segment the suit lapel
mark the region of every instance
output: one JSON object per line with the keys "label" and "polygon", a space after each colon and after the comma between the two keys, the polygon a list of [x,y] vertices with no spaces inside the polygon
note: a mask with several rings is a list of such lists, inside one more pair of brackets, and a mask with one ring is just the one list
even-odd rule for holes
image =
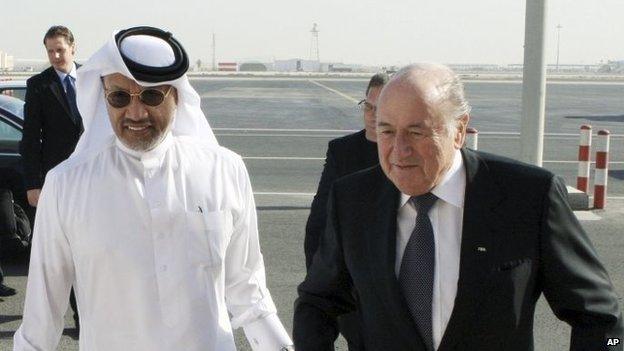
{"label": "suit lapel", "polygon": [[[389,315],[394,317],[391,321],[394,329],[398,331],[405,341],[415,346],[420,335],[407,307],[395,274],[396,246],[396,233],[397,211],[401,192],[385,177],[379,166],[380,185],[380,192],[373,206],[371,215],[375,220],[375,224],[367,234],[368,249],[371,259],[369,260],[371,273],[376,285],[376,290],[379,296],[385,303]],[[425,349],[424,342],[421,349]]]}
{"label": "suit lapel", "polygon": [[461,340],[461,334],[469,330],[466,326],[470,325],[471,321],[478,320],[478,309],[481,299],[487,298],[483,292],[483,284],[487,281],[492,268],[491,257],[495,248],[491,246],[491,240],[498,230],[500,222],[495,219],[500,218],[496,212],[502,196],[497,184],[498,180],[493,178],[489,171],[487,166],[477,153],[463,148],[462,153],[467,176],[465,195],[458,287],[454,308],[449,322],[443,337],[439,350],[451,349],[453,344]]}
{"label": "suit lapel", "polygon": [[64,91],[61,81],[53,67],[50,67],[48,73],[49,87],[53,94],[65,111],[68,117],[74,122]]}

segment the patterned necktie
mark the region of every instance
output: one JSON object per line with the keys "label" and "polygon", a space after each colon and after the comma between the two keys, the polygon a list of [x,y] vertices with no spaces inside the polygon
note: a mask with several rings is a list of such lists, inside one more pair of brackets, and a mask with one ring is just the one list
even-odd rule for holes
{"label": "patterned necktie", "polygon": [[76,94],[72,84],[70,75],[66,75],[64,82],[66,90],[66,94],[68,99],[70,110],[73,116],[75,121],[80,121],[81,117],[79,113],[76,101]]}
{"label": "patterned necktie", "polygon": [[430,193],[410,198],[416,208],[417,212],[416,224],[405,249],[399,273],[399,283],[410,312],[424,340],[428,350],[433,350],[432,315],[433,288],[435,264],[435,246],[433,229],[428,214],[438,197]]}

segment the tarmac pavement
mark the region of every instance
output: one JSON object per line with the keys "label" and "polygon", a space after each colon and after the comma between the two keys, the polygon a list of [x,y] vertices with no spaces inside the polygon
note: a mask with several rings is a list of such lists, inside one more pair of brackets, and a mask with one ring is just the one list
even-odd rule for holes
{"label": "tarmac pavement", "polygon": [[[354,102],[362,98],[367,81],[363,79],[282,79],[260,78],[248,79],[210,78],[191,81],[202,97],[202,106],[221,144],[241,154],[249,170],[256,198],[261,244],[266,266],[268,284],[287,330],[291,331],[293,303],[296,297],[296,286],[303,280],[305,273],[303,242],[305,224],[323,166],[327,141],[360,128],[361,118]],[[575,161],[578,150],[578,127],[586,122],[594,125],[594,132],[602,128],[611,129],[611,161],[608,190],[608,202],[606,210],[586,211],[578,215],[592,240],[620,296],[624,296],[624,235],[624,149],[624,85],[610,84],[566,84],[548,84],[547,114],[544,167],[563,177],[570,186],[575,184],[577,165]],[[471,82],[466,85],[468,97],[474,107],[472,125],[480,131],[479,149],[518,158],[520,141],[518,134],[520,123],[520,102],[521,86],[516,83]],[[11,350],[11,337],[20,324],[26,281],[27,261],[3,262],[7,285],[17,289],[19,294],[0,300],[0,350]],[[543,298],[537,308],[534,328],[536,350],[568,350],[570,328],[554,317]],[[66,316],[66,328],[58,350],[77,350],[77,343],[71,336],[73,323],[69,312]],[[236,332],[239,350],[250,350],[241,332]],[[345,342],[339,340],[336,350],[346,350]]]}

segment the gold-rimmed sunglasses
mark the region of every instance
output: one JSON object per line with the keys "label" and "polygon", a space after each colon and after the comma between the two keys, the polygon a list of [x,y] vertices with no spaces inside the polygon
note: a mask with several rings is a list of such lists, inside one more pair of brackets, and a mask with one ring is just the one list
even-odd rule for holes
{"label": "gold-rimmed sunglasses", "polygon": [[108,104],[115,108],[122,108],[129,105],[133,97],[137,97],[144,104],[151,107],[159,106],[169,94],[173,87],[169,86],[166,91],[164,91],[154,88],[150,88],[144,89],[136,93],[131,93],[125,90],[115,90],[105,89],[105,96]]}

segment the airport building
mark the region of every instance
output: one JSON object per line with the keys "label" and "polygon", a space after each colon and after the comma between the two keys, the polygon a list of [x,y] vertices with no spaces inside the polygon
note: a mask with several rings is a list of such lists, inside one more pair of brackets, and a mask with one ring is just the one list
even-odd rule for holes
{"label": "airport building", "polygon": [[294,59],[290,59],[288,60],[276,60],[274,63],[274,67],[275,71],[280,72],[319,72],[321,69],[320,63],[314,60]]}
{"label": "airport building", "polygon": [[0,51],[0,71],[13,71],[14,67],[14,60],[13,56],[7,54],[7,53]]}

